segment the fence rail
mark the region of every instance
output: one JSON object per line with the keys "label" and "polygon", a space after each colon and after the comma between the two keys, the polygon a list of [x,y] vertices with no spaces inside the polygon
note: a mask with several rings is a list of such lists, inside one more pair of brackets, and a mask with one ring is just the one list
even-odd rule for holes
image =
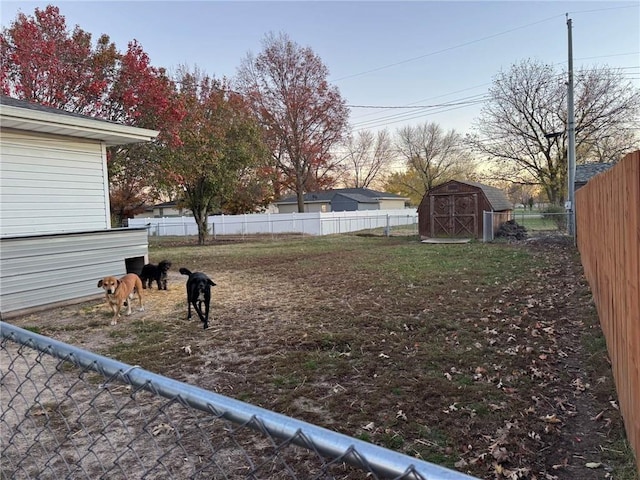
{"label": "fence rail", "polygon": [[[296,233],[311,235],[327,235],[383,228],[387,234],[397,227],[413,226],[417,234],[418,211],[411,209],[395,210],[374,210],[339,212],[322,212],[278,214],[216,215],[208,217],[208,233],[212,236],[266,234],[274,235]],[[198,234],[197,226],[193,217],[140,218],[128,220],[128,227],[148,227],[150,235],[165,236],[189,236]]]}
{"label": "fence rail", "polygon": [[585,273],[592,290],[600,321],[606,340],[627,437],[635,453],[637,465],[640,472],[640,378],[640,165],[640,150],[628,155],[611,169],[593,178],[576,192],[576,225],[577,243]]}
{"label": "fence rail", "polygon": [[494,240],[501,224],[509,220],[513,220],[520,226],[524,227],[529,235],[544,234],[550,234],[567,235],[567,227],[570,217],[570,213],[561,213],[540,211],[536,212],[511,212],[507,213],[488,211],[483,211],[483,242],[490,242]]}
{"label": "fence rail", "polygon": [[473,480],[470,476],[202,389],[180,382],[78,348],[0,321],[2,375],[0,384],[1,478],[76,478],[221,479],[326,479],[387,478],[425,480]]}

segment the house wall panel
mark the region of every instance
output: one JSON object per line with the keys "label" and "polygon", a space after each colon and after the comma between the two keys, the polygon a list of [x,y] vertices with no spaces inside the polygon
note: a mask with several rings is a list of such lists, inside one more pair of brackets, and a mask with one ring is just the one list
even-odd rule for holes
{"label": "house wall panel", "polygon": [[97,284],[99,279],[107,275],[122,275],[127,273],[125,258],[141,258],[146,261],[148,250],[147,229],[114,229],[80,233],[53,235],[43,235],[28,237],[8,237],[0,238],[0,270],[2,274],[0,281],[0,311],[3,318],[24,309],[73,300],[79,300],[92,297],[100,293]]}
{"label": "house wall panel", "polygon": [[384,199],[379,201],[379,205],[377,208],[382,210],[401,209],[405,209],[405,203],[404,199]]}
{"label": "house wall panel", "polygon": [[100,142],[7,130],[3,129],[0,145],[1,166],[0,185],[0,216],[2,223],[0,236],[49,233],[108,228],[109,207],[104,189],[105,181],[105,170],[104,147]]}

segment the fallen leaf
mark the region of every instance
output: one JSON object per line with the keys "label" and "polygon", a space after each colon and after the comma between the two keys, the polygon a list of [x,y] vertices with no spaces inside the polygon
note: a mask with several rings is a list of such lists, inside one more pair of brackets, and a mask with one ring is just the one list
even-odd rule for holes
{"label": "fallen leaf", "polygon": [[170,433],[174,431],[174,428],[169,425],[164,423],[159,424],[153,428],[152,432],[154,436],[156,436],[162,433]]}
{"label": "fallen leaf", "polygon": [[509,453],[505,447],[497,447],[497,446],[492,449],[491,453],[495,460],[499,463],[503,463],[509,460],[510,456]]}
{"label": "fallen leaf", "polygon": [[552,415],[548,415],[539,418],[542,419],[542,420],[548,423],[561,423],[561,420],[554,414]]}
{"label": "fallen leaf", "polygon": [[596,469],[599,468],[603,465],[600,463],[593,462],[589,462],[584,465],[588,468],[592,469]]}
{"label": "fallen leaf", "polygon": [[466,460],[462,459],[457,462],[455,462],[454,466],[459,469],[462,469],[468,466],[468,462]]}

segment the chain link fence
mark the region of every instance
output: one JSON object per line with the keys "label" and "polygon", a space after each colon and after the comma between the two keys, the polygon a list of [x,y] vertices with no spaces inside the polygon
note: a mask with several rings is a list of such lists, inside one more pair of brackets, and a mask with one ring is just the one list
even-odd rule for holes
{"label": "chain link fence", "polygon": [[522,211],[510,212],[506,214],[501,212],[483,211],[483,241],[488,242],[493,241],[497,237],[516,238],[520,239],[518,233],[523,232],[525,237],[535,237],[564,236],[571,235],[570,227],[571,217],[571,212],[543,211],[536,212]]}
{"label": "chain link fence", "polygon": [[5,479],[277,479],[361,479],[472,480],[469,476],[279,414],[152,373],[4,323],[0,322],[0,407],[1,459],[0,478]]}

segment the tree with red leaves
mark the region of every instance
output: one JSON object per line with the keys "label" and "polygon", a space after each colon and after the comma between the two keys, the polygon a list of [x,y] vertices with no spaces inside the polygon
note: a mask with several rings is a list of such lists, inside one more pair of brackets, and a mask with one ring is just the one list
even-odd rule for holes
{"label": "tree with red leaves", "polygon": [[247,189],[247,184],[259,187],[260,183],[254,181],[260,168],[264,166],[268,154],[262,138],[262,130],[243,97],[230,89],[226,82],[214,79],[197,70],[189,71],[183,66],[179,71],[180,98],[187,112],[180,126],[180,145],[163,150],[162,162],[168,186],[178,186],[183,191],[184,205],[192,211],[198,228],[198,243],[204,244],[208,235],[208,214],[221,211],[226,204],[236,212],[245,208],[256,200],[250,196],[265,194],[261,189]]}
{"label": "tree with red leaves", "polygon": [[348,110],[337,88],[327,82],[328,71],[318,56],[309,48],[303,48],[294,42],[285,34],[270,34],[265,37],[263,51],[256,57],[249,53],[239,67],[237,77],[238,88],[245,96],[264,127],[275,166],[282,175],[277,176],[284,184],[275,186],[276,192],[288,188],[297,194],[299,212],[304,212],[304,192],[326,188],[334,183],[339,164],[330,154],[331,149],[340,142],[347,132]]}
{"label": "tree with red leaves", "polygon": [[152,67],[147,55],[136,41],[131,41],[125,54],[120,53],[107,35],[101,35],[93,48],[91,35],[77,26],[70,32],[57,6],[50,5],[43,9],[36,8],[33,17],[19,12],[15,21],[2,31],[0,49],[0,88],[3,94],[71,112],[84,114],[139,127],[160,130],[157,144],[113,147],[108,152],[112,211],[118,218],[125,218],[141,210],[145,202],[150,199],[150,182],[153,178],[153,150],[159,146],[179,144],[177,130],[184,111],[176,96],[175,87],[163,70]]}

